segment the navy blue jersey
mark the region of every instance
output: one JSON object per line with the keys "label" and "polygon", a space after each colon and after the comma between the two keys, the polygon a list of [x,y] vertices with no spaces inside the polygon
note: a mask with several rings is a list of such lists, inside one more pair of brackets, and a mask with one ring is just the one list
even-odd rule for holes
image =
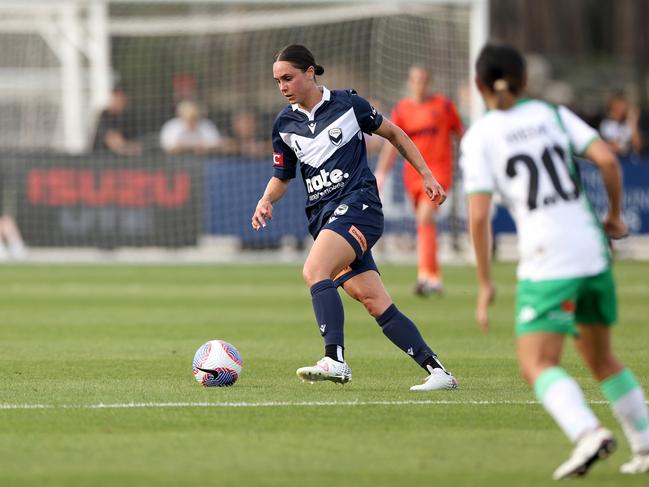
{"label": "navy blue jersey", "polygon": [[329,90],[323,86],[323,97],[310,114],[295,104],[288,106],[279,113],[273,126],[272,139],[274,151],[274,176],[281,179],[295,179],[298,161],[307,195],[306,210],[310,233],[315,237],[329,216],[343,199],[348,202],[361,198],[381,206],[375,179],[367,164],[366,149],[363,133],[371,134],[380,127],[384,117],[353,90]]}

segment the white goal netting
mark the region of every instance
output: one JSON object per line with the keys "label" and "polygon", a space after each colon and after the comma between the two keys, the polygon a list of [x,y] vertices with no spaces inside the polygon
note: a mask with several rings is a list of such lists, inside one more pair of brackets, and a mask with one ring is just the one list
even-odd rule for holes
{"label": "white goal netting", "polygon": [[[285,103],[272,80],[272,57],[284,45],[297,42],[308,46],[326,72],[318,80],[330,88],[354,88],[388,116],[395,101],[405,95],[405,79],[409,65],[422,63],[433,71],[435,90],[453,99],[466,119],[474,109],[463,95],[470,78],[471,54],[485,38],[484,1],[407,1],[310,2],[196,0],[183,2],[144,0],[60,0],[56,2],[5,0],[0,6],[0,177],[2,212],[14,217],[29,246],[86,246],[108,248],[128,246],[193,246],[208,236],[234,238],[246,248],[272,247],[286,241],[301,242],[306,238],[302,185],[297,181],[276,208],[276,218],[266,231],[257,234],[250,229],[250,216],[272,170],[270,130],[274,117]],[[399,184],[399,169],[386,197],[386,231],[411,232],[412,215]],[[201,149],[185,151],[174,143],[173,124],[166,124],[178,112],[203,118]],[[374,158],[380,146],[372,140],[369,153]],[[110,104],[112,116],[101,115]],[[120,89],[115,102],[112,87]]]}

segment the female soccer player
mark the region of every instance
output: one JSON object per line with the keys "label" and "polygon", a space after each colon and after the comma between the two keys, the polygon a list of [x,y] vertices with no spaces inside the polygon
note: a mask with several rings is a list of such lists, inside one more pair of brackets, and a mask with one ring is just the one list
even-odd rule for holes
{"label": "female soccer player", "polygon": [[[519,254],[516,323],[518,357],[523,377],[534,389],[538,399],[575,446],[570,458],[554,472],[554,479],[584,475],[592,464],[613,451],[616,439],[600,423],[586,403],[580,387],[559,364],[565,335],[575,336],[578,351],[598,381],[631,446],[634,457],[620,468],[623,473],[649,472],[649,418],[642,389],[631,371],[623,366],[611,349],[611,326],[616,319],[616,299],[606,234],[613,239],[623,237],[627,230],[621,219],[621,176],[617,159],[597,133],[568,109],[521,97],[526,83],[525,63],[520,54],[512,47],[487,45],[477,59],[477,85],[490,111],[467,131],[461,146],[465,189],[468,195],[470,228],[476,257],[479,286],[476,319],[483,332],[488,330],[488,306],[495,296],[490,274],[490,213],[492,192],[498,191],[509,205],[516,221],[519,237]],[[609,199],[609,211],[601,226],[592,212],[582,188],[573,154],[585,156],[600,169]]]}
{"label": "female soccer player", "polygon": [[[410,68],[407,83],[409,96],[399,101],[394,108],[391,115],[391,121],[402,129],[414,142],[445,191],[451,188],[453,180],[453,150],[451,136],[459,140],[463,133],[462,123],[453,102],[442,95],[430,93],[431,74],[422,66],[415,65]],[[404,184],[414,206],[417,231],[418,263],[418,274],[415,295],[426,296],[435,293],[441,293],[443,289],[441,272],[437,257],[436,217],[437,207],[426,194],[422,180],[412,164],[405,164],[403,172]],[[379,157],[375,173],[379,187],[392,168],[398,152],[392,144],[385,143]]]}
{"label": "female soccer player", "polygon": [[359,301],[376,320],[387,337],[429,373],[424,383],[413,386],[411,390],[456,389],[457,383],[423,339],[413,322],[400,312],[393,303],[382,282],[370,250],[383,232],[383,215],[375,179],[368,167],[363,133],[376,133],[390,140],[417,169],[424,181],[426,194],[436,204],[444,203],[445,194],[412,142],[400,129],[387,120],[353,90],[333,91],[316,84],[316,76],[324,73],[323,66],[317,65],[311,52],[302,45],[290,45],[278,52],[273,65],[273,75],[280,91],[290,104],[280,112],[274,124],[272,138],[274,149],[274,173],[252,216],[252,225],[255,230],[263,228],[272,217],[273,204],[284,195],[299,163],[307,194],[306,209],[310,232],[315,240],[303,268],[303,276],[311,292],[317,324],[325,343],[325,356],[314,366],[297,369],[297,376],[306,381],[329,380],[338,383],[345,383],[352,379],[351,370],[344,359],[343,306],[336,287],[341,286],[350,296]]}

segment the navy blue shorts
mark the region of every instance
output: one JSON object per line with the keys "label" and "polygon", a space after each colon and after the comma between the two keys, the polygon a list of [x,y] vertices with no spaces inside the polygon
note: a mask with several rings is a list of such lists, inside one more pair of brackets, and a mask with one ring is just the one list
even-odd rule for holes
{"label": "navy blue shorts", "polygon": [[384,226],[384,219],[381,207],[374,203],[355,200],[347,203],[342,202],[327,219],[321,230],[331,230],[339,234],[351,245],[355,252],[357,258],[334,279],[335,284],[339,286],[352,277],[370,270],[378,271],[370,250],[382,235]]}

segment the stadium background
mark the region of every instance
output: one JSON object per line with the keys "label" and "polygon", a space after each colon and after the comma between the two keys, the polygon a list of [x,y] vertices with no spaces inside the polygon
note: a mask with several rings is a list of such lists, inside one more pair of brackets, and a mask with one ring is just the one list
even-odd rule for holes
{"label": "stadium background", "polygon": [[[260,234],[250,230],[249,217],[271,171],[269,157],[216,154],[201,157],[164,155],[159,146],[160,127],[173,116],[175,105],[187,90],[224,135],[231,135],[232,118],[240,111],[254,114],[258,139],[267,140],[273,118],[284,103],[270,76],[271,59],[279,47],[294,41],[309,45],[327,71],[320,81],[332,88],[353,87],[387,114],[403,92],[407,66],[420,61],[433,70],[435,89],[455,100],[466,124],[481,111],[481,103],[469,94],[472,50],[488,38],[514,43],[527,53],[531,71],[530,93],[571,107],[596,127],[603,114],[610,91],[623,88],[645,111],[640,124],[647,131],[649,41],[641,19],[646,18],[647,2],[577,0],[570,2],[513,0],[471,1],[373,2],[350,6],[343,2],[213,1],[89,0],[46,2],[3,2],[0,9],[8,20],[0,26],[0,155],[3,212],[15,217],[34,260],[94,258],[91,249],[105,249],[146,248],[150,257],[157,248],[175,248],[177,259],[258,258],[240,249],[300,251],[309,245],[302,208],[303,188],[294,183],[285,200],[279,203],[273,224]],[[91,150],[98,118],[113,85],[124,87],[129,97],[129,128],[144,147],[142,156],[121,156]],[[385,191],[386,235],[377,251],[385,259],[407,259],[413,255],[413,217],[396,168]],[[623,248],[623,255],[646,257],[642,238],[649,230],[649,203],[644,191],[649,185],[647,153],[624,161],[627,187],[625,215],[634,236]],[[463,195],[457,188],[441,216],[443,259],[466,258]],[[599,212],[604,211],[600,179],[585,166],[587,188]],[[511,219],[500,209],[493,224],[499,236],[512,232]],[[501,257],[516,257],[512,246]]]}
{"label": "stadium background", "polygon": [[[471,264],[444,265],[444,295],[424,300],[412,293],[415,272],[411,217],[396,170],[385,197],[388,231],[376,256],[391,297],[413,320],[460,382],[460,389],[418,396],[408,389],[423,378],[420,368],[389,343],[362,306],[345,296],[346,353],[355,379],[345,386],[302,384],[293,372],[323,353],[300,268],[305,246],[300,183],[295,182],[271,225],[258,235],[249,230],[250,213],[270,172],[270,158],[166,156],[158,147],[159,127],[173,113],[174,91],[196,84],[196,97],[222,132],[229,133],[232,111],[254,109],[262,138],[282,102],[269,72],[273,53],[286,41],[308,43],[327,70],[321,81],[330,87],[352,86],[386,110],[404,91],[403,80],[409,63],[430,60],[438,88],[458,102],[466,119],[481,107],[467,104],[464,82],[470,74],[470,52],[487,37],[512,41],[526,50],[542,96],[567,103],[595,125],[611,89],[622,88],[647,111],[647,2],[620,0],[494,0],[454,1],[304,2],[204,0],[177,2],[169,0],[1,0],[0,5],[0,153],[2,213],[15,216],[29,244],[27,263],[1,262],[0,283],[0,485],[56,487],[230,485],[255,486],[546,486],[571,447],[519,376],[513,342],[515,264],[496,261],[493,272],[498,297],[491,310],[492,330],[485,336],[474,327],[475,270]],[[647,391],[649,336],[646,329],[649,262],[615,262],[621,321],[615,332],[616,349]],[[146,149],[142,157],[122,157],[90,150],[96,123],[113,83],[121,83],[130,93],[132,126]],[[234,388],[200,388],[191,372],[195,350],[211,338],[235,343],[244,358],[243,374]],[[627,187],[627,219],[639,243],[647,231],[647,155],[623,162]],[[598,387],[570,346],[561,364],[583,385],[587,402],[620,439],[623,435]],[[461,198],[457,190],[445,210],[442,259],[467,258]],[[623,441],[618,452],[588,475],[589,486],[646,486],[646,477],[624,478],[617,471],[631,454]],[[604,199],[597,172],[584,172],[585,181],[601,211]],[[502,259],[515,256],[507,236],[501,236],[498,254]],[[620,249],[619,256],[648,257],[639,245]],[[511,224],[501,211],[494,224],[503,233]]]}

